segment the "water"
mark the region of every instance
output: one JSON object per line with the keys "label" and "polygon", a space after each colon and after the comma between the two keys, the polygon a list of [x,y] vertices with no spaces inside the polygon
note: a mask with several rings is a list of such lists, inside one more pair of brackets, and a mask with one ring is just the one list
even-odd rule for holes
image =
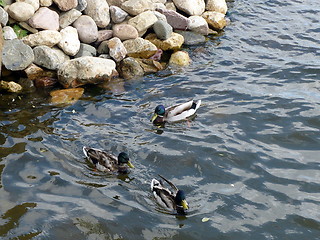
{"label": "water", "polygon": [[[74,105],[63,107],[51,106],[46,93],[38,93],[1,96],[0,133],[0,237],[6,239],[320,239],[320,166],[319,161],[320,97],[319,86],[320,66],[320,36],[319,19],[320,9],[318,1],[246,1],[228,2],[231,23],[220,36],[212,38],[204,45],[187,49],[193,61],[190,67],[183,69],[168,69],[160,73],[124,83],[124,91],[113,92],[91,86],[86,87],[84,97]],[[189,213],[185,218],[173,216],[159,207],[153,202],[149,187],[150,180],[158,174],[162,174],[186,192],[190,208]],[[84,158],[82,151],[83,145],[106,149],[115,153],[127,150],[136,168],[128,177],[119,178],[96,172]],[[149,122],[153,109],[159,102],[167,106],[173,103],[180,103],[193,98],[202,100],[202,105],[193,121],[166,125],[165,129],[155,129]],[[208,222],[202,222],[202,218],[209,218]]]}

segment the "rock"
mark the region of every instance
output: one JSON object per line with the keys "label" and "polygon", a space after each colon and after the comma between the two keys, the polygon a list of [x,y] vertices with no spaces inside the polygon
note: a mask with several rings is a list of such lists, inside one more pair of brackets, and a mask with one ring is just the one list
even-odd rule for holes
{"label": "rock", "polygon": [[69,26],[60,31],[62,38],[60,42],[58,44],[59,48],[62,49],[64,53],[70,56],[72,56],[76,55],[80,48],[80,42],[78,37],[78,33],[76,28]]}
{"label": "rock", "polygon": [[47,47],[48,46],[38,46],[33,49],[34,55],[34,63],[38,65],[46,68],[52,70],[57,70],[61,64],[65,62],[68,58],[68,56],[63,53],[60,49]]}
{"label": "rock", "polygon": [[111,30],[102,30],[98,31],[98,37],[95,44],[99,45],[100,43],[109,39],[113,37],[113,31]]}
{"label": "rock", "polygon": [[[167,22],[167,19],[165,15],[157,11],[153,11],[153,12],[157,18],[158,20],[162,21]],[[166,10],[165,8],[164,10]]]}
{"label": "rock", "polygon": [[154,60],[150,59],[136,59],[139,63],[142,68],[143,68],[144,74],[148,74],[155,73],[161,70],[163,70],[163,66],[158,62]]}
{"label": "rock", "polygon": [[184,42],[184,37],[181,35],[177,33],[173,32],[170,38],[169,38],[165,40],[161,40],[157,38],[156,34],[152,33],[147,35],[145,39],[150,41],[151,42],[158,48],[162,49],[163,51],[172,50],[179,50]]}
{"label": "rock", "polygon": [[70,25],[79,18],[82,14],[81,12],[75,9],[71,9],[71,10],[60,14],[59,21],[60,28],[62,29]]}
{"label": "rock", "polygon": [[203,43],[207,42],[206,41],[205,37],[202,35],[194,32],[188,31],[176,31],[176,32],[184,37],[184,45],[195,45]]}
{"label": "rock", "polygon": [[208,35],[209,33],[209,27],[207,22],[203,17],[199,16],[190,16],[189,18],[189,22],[188,29],[194,32],[204,35]]}
{"label": "rock", "polygon": [[129,18],[128,24],[132,25],[134,27],[138,30],[139,36],[142,36],[144,32],[156,22],[157,22],[158,19],[157,18],[152,11],[145,11],[134,17],[130,19]]}
{"label": "rock", "polygon": [[0,88],[1,90],[5,90],[9,92],[16,93],[16,92],[20,92],[22,89],[21,85],[19,85],[19,84],[12,81],[8,82],[1,80],[0,83]]}
{"label": "rock", "polygon": [[117,24],[113,26],[113,36],[118,38],[123,41],[126,40],[130,39],[134,39],[138,37],[138,30],[134,27],[132,25],[126,24]]}
{"label": "rock", "polygon": [[85,10],[87,6],[87,0],[78,0],[78,4],[76,8],[75,9],[81,12]]}
{"label": "rock", "polygon": [[110,6],[110,14],[111,18],[114,23],[120,23],[124,21],[128,15],[129,14],[120,8],[116,6]]}
{"label": "rock", "polygon": [[191,61],[189,56],[187,52],[183,51],[178,51],[174,53],[173,53],[170,58],[169,63],[171,65],[185,66],[189,65]]}
{"label": "rock", "polygon": [[107,59],[111,59],[110,55],[108,54],[101,54],[97,57]]}
{"label": "rock", "polygon": [[19,22],[19,26],[20,26],[25,29],[29,31],[31,33],[36,33],[40,31],[32,27],[28,24],[25,22]]}
{"label": "rock", "polygon": [[96,24],[93,19],[89,16],[85,15],[81,15],[73,24],[73,26],[77,29],[80,41],[84,43],[91,43],[97,40],[98,36],[98,29]]}
{"label": "rock", "polygon": [[163,50],[162,49],[158,49],[156,53],[148,59],[151,59],[156,61],[160,61],[163,53]]}
{"label": "rock", "polygon": [[95,57],[97,55],[97,51],[96,48],[90,45],[82,43],[80,43],[80,48],[78,52],[74,57],[77,58],[87,56],[91,56]]}
{"label": "rock", "polygon": [[129,1],[125,1],[121,6],[122,9],[127,12],[131,15],[135,16],[148,10],[154,10],[154,8],[153,3],[149,0],[127,0]]}
{"label": "rock", "polygon": [[227,5],[225,0],[207,0],[206,5],[206,10],[211,11],[219,12],[223,14],[226,14],[228,9],[227,6]]}
{"label": "rock", "polygon": [[97,26],[101,28],[105,28],[110,22],[109,6],[106,0],[87,0],[87,6],[85,10],[84,9],[85,14],[91,17],[95,22]]}
{"label": "rock", "polygon": [[58,7],[61,11],[68,11],[76,7],[77,7],[78,3],[78,1],[76,0],[53,0],[53,1]]}
{"label": "rock", "polygon": [[85,57],[73,59],[66,62],[59,68],[58,73],[58,79],[61,84],[66,88],[79,86],[87,84],[96,84],[107,80],[111,78],[116,72],[115,67],[117,66],[113,60],[87,56]]}
{"label": "rock", "polygon": [[4,40],[9,40],[16,39],[17,37],[17,36],[12,27],[8,26],[4,26],[6,27],[3,27],[3,36]]}
{"label": "rock", "polygon": [[209,11],[202,13],[202,17],[206,20],[210,27],[216,30],[221,30],[225,27],[227,23],[225,17],[225,15],[221,13],[217,12]]}
{"label": "rock", "polygon": [[2,27],[0,24],[0,78],[2,75],[2,56],[3,52],[4,40],[2,31]]}
{"label": "rock", "polygon": [[29,20],[28,22],[32,28],[38,28],[48,30],[56,30],[56,32],[59,28],[59,17],[58,13],[46,7],[41,7]]}
{"label": "rock", "polygon": [[110,6],[114,6],[121,7],[124,2],[128,0],[107,0],[108,5]]}
{"label": "rock", "polygon": [[53,0],[39,0],[40,6],[43,7],[48,7],[52,5],[53,4]]}
{"label": "rock", "polygon": [[97,50],[98,54],[109,54],[109,50],[108,41],[102,41]]}
{"label": "rock", "polygon": [[28,35],[23,38],[22,39],[24,43],[32,47],[43,45],[50,47],[51,47],[57,44],[61,41],[62,37],[60,33],[58,31],[52,30],[44,30],[37,33]]}
{"label": "rock", "polygon": [[159,39],[165,40],[168,39],[171,35],[173,31],[172,27],[165,21],[159,20],[153,25],[153,29]]}
{"label": "rock", "polygon": [[12,18],[18,21],[26,21],[33,16],[35,11],[33,6],[27,3],[23,2],[15,2],[8,7],[7,11],[11,18]]}
{"label": "rock", "polygon": [[83,94],[84,90],[83,88],[73,88],[71,89],[67,89],[55,90],[50,92],[51,98],[51,103],[57,105],[73,104],[80,99],[80,98]]}
{"label": "rock", "polygon": [[175,4],[172,2],[167,2],[165,5],[166,9],[168,10],[177,11]]}
{"label": "rock", "polygon": [[173,0],[174,3],[177,8],[182,11],[192,16],[195,15],[201,15],[205,10],[205,4],[204,0]]}
{"label": "rock", "polygon": [[58,82],[58,79],[56,78],[45,76],[41,77],[39,77],[34,80],[34,83],[37,88],[46,88],[55,86]]}
{"label": "rock", "polygon": [[157,48],[154,44],[149,41],[139,37],[135,39],[133,39],[127,40],[123,42],[124,45],[127,50],[127,54],[129,57],[133,57],[148,58],[152,56],[157,52]]}
{"label": "rock", "polygon": [[8,22],[9,17],[7,11],[5,11],[1,6],[0,9],[0,22],[2,26],[6,26]]}
{"label": "rock", "polygon": [[29,66],[34,60],[34,55],[31,47],[23,43],[23,41],[18,39],[14,39],[12,40],[8,40],[4,42],[4,45],[2,53],[2,62],[6,69],[13,71],[17,71],[22,70]]}
{"label": "rock", "polygon": [[16,0],[16,2],[24,2],[29,4],[33,6],[34,10],[35,11],[37,11],[38,10],[40,6],[39,4],[39,0]]}
{"label": "rock", "polygon": [[186,17],[172,10],[160,10],[162,9],[158,10],[158,11],[166,16],[167,20],[167,22],[174,28],[172,29],[179,30],[186,30],[189,24],[189,19]]}
{"label": "rock", "polygon": [[127,53],[127,51],[120,39],[116,37],[115,37],[111,39],[107,42],[109,49],[109,53],[112,59],[113,58],[116,62],[120,62],[123,58],[124,59]]}
{"label": "rock", "polygon": [[119,69],[120,73],[120,77],[121,76],[126,79],[131,79],[136,77],[140,77],[144,75],[144,71],[137,60],[131,57],[128,57],[121,61]]}
{"label": "rock", "polygon": [[44,69],[32,63],[25,69],[24,70],[25,74],[26,73],[28,79],[34,81],[35,81],[38,79],[47,77],[48,78],[56,78],[57,76],[56,72],[54,71]]}

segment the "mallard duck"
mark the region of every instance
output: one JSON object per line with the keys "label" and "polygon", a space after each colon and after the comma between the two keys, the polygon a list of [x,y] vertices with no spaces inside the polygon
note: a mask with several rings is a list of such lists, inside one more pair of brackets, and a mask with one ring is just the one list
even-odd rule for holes
{"label": "mallard duck", "polygon": [[[163,207],[170,208],[168,209],[176,210],[178,214],[186,215],[185,209],[186,211],[189,207],[184,194],[183,190],[179,190],[174,184],[159,174],[160,180],[154,179],[152,179],[151,184],[151,190],[157,202]],[[170,185],[172,189],[172,191],[165,187],[164,186],[161,180],[162,179]]]}
{"label": "mallard duck", "polygon": [[184,120],[189,117],[194,115],[199,107],[200,107],[201,101],[201,100],[196,101],[192,100],[185,103],[178,105],[170,107],[167,109],[162,105],[158,105],[155,109],[154,113],[150,121],[154,123],[155,124],[159,124],[167,122],[174,122],[182,120]]}
{"label": "mallard duck", "polygon": [[[87,147],[83,147],[83,151],[85,156],[90,160],[92,161],[92,162],[98,170],[105,172],[115,173],[117,172],[121,174],[125,174],[129,173],[127,166],[129,166],[130,168],[134,168],[134,167],[129,160],[127,153],[123,152],[119,153],[118,157],[117,157],[112,154],[99,149],[91,148]],[[127,165],[126,167],[125,164]]]}

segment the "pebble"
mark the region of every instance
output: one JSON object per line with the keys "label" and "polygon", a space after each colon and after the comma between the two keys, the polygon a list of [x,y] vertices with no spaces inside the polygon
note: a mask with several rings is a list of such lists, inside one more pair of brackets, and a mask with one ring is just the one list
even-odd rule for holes
{"label": "pebble", "polygon": [[91,43],[97,40],[98,38],[98,28],[96,24],[93,19],[89,16],[85,15],[81,15],[73,24],[73,26],[77,29],[80,41],[84,43]]}
{"label": "pebble", "polygon": [[118,24],[113,26],[113,36],[118,38],[123,41],[126,40],[130,39],[134,39],[138,37],[138,30],[134,27],[132,25],[126,24]]}
{"label": "pebble", "polygon": [[58,13],[46,7],[41,7],[28,21],[31,27],[36,28],[47,30],[58,30],[59,28],[59,17]]}

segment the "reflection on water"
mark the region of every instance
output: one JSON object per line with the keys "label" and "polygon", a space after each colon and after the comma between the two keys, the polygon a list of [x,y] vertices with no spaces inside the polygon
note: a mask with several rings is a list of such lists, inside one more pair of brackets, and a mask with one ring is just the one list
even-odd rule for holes
{"label": "reflection on water", "polygon": [[[100,88],[87,85],[83,98],[72,106],[57,107],[49,105],[48,93],[0,95],[0,221],[0,237],[6,239],[197,239],[244,239],[318,239],[320,234],[319,196],[320,177],[319,150],[320,109],[319,100],[319,28],[316,24],[320,9],[316,0],[305,3],[297,1],[243,1],[229,2],[231,23],[220,36],[210,38],[205,45],[188,48],[193,62],[190,67],[181,69],[167,69],[155,75],[125,82],[119,81],[110,87]],[[185,219],[173,216],[155,204],[150,191],[150,180],[159,173],[185,190],[190,209]],[[94,171],[93,167],[83,156],[82,149],[83,145],[105,149],[115,154],[126,150],[136,168],[127,176],[117,177]],[[160,103],[166,106],[192,99],[203,99],[194,121],[168,124],[163,128],[157,128],[151,125],[149,120],[155,107]]]}

